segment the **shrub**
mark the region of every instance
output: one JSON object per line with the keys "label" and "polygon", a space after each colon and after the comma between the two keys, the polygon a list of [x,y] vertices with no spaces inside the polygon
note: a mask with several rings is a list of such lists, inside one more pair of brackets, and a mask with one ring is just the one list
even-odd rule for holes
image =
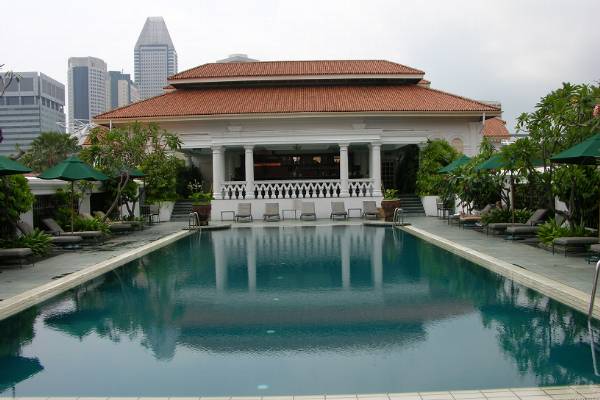
{"label": "shrub", "polygon": [[0,243],[0,247],[9,248],[30,248],[35,256],[43,256],[49,252],[52,244],[51,236],[43,232],[36,228],[31,234],[24,235],[12,240],[5,240]]}
{"label": "shrub", "polygon": [[[482,223],[486,224],[493,223],[507,223],[512,222],[512,213],[510,209],[504,208],[493,208],[487,213],[482,216]],[[524,223],[532,216],[532,211],[527,209],[515,209],[514,222],[517,223]]]}
{"label": "shrub", "polygon": [[91,219],[89,218],[84,218],[76,215],[74,222],[74,231],[100,231],[106,234],[110,233],[109,225],[95,217]]}
{"label": "shrub", "polygon": [[592,233],[588,231],[582,226],[575,226],[574,228],[570,228],[565,226],[561,226],[553,219],[540,226],[537,235],[538,239],[544,244],[548,245],[552,244],[553,240],[560,237],[588,236],[591,236]]}
{"label": "shrub", "polygon": [[212,193],[208,192],[195,192],[190,195],[190,199],[193,201],[193,205],[197,205],[210,204],[210,203],[213,198],[213,197]]}
{"label": "shrub", "polygon": [[396,195],[397,197],[398,190],[394,189],[386,189],[384,192],[384,199],[387,200],[392,200],[397,198]]}

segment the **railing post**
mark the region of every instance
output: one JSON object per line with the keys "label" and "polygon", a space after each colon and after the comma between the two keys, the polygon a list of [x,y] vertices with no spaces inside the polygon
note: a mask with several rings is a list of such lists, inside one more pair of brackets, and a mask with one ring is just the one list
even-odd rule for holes
{"label": "railing post", "polygon": [[212,149],[213,189],[213,198],[217,200],[223,198],[222,194],[223,172],[223,146],[213,146]]}
{"label": "railing post", "polygon": [[245,172],[246,190],[246,194],[245,199],[255,199],[254,192],[255,188],[254,183],[254,170],[253,149],[254,145],[244,145],[245,153]]}
{"label": "railing post", "polygon": [[339,143],[340,153],[340,197],[349,197],[349,192],[348,181],[349,175],[348,168],[349,170],[348,151],[348,143]]}

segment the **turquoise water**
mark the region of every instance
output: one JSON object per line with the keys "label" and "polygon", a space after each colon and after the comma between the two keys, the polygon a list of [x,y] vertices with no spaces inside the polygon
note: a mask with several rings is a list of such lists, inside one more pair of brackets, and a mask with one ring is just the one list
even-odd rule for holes
{"label": "turquoise water", "polygon": [[587,321],[584,315],[414,237],[388,228],[345,227],[237,229],[210,233],[198,233],[144,257],[87,284],[0,323],[0,390],[4,395],[31,396],[192,396],[371,393],[600,383],[594,372]]}

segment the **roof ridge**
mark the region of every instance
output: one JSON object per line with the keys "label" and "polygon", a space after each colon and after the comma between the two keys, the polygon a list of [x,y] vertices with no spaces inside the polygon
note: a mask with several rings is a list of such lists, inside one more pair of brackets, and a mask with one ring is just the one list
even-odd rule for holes
{"label": "roof ridge", "polygon": [[442,93],[463,100],[472,102],[483,106],[492,108],[501,111],[501,108],[476,100],[470,98],[445,91],[428,87],[419,86],[421,89],[435,91],[439,93]]}

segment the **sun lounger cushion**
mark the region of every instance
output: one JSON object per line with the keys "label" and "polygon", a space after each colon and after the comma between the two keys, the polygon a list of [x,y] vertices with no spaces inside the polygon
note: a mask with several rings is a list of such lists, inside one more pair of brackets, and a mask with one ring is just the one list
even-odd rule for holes
{"label": "sun lounger cushion", "polygon": [[531,225],[523,225],[519,226],[511,226],[507,227],[506,232],[506,233],[511,234],[522,234],[520,235],[527,234],[534,234],[538,232],[539,228],[539,226]]}
{"label": "sun lounger cushion", "polygon": [[597,244],[599,241],[598,237],[562,237],[560,238],[554,239],[553,244],[562,246],[577,245],[588,245]]}
{"label": "sun lounger cushion", "polygon": [[374,201],[363,201],[363,215],[365,218],[368,217],[373,217],[377,218],[379,215],[379,213],[376,206],[376,202]]}
{"label": "sun lounger cushion", "polygon": [[9,248],[5,249],[3,248],[1,249],[0,250],[0,258],[22,258],[26,257],[31,256],[33,255],[33,251],[29,248]]}
{"label": "sun lounger cushion", "polygon": [[[50,241],[54,244],[73,244],[80,243],[83,239],[79,236],[53,236]],[[34,232],[34,228],[27,223],[23,221],[17,221],[17,227],[21,233],[26,235],[31,234]]]}

